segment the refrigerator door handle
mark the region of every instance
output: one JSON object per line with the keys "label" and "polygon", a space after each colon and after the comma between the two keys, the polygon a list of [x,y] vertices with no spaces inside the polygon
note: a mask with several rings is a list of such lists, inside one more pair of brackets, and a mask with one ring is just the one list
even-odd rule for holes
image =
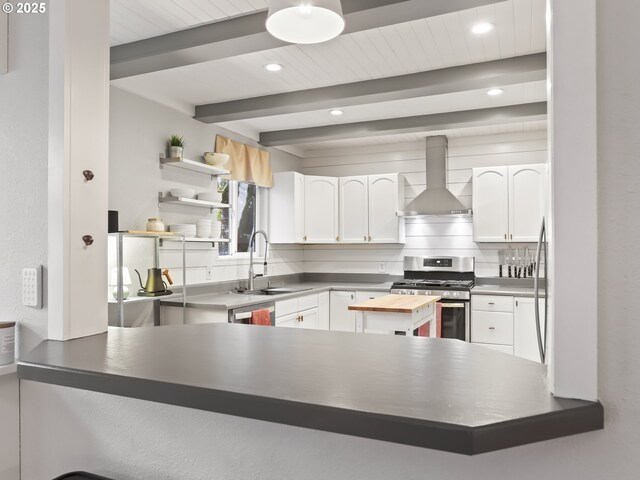
{"label": "refrigerator door handle", "polygon": [[534,280],[534,306],[537,337],[541,362],[545,364],[546,348],[546,326],[547,310],[546,306],[547,302],[546,287],[546,281],[545,284],[545,331],[544,342],[542,335],[542,330],[540,322],[539,299],[539,289],[538,291],[540,276],[540,263],[543,244],[545,251],[545,276],[546,274],[547,253],[546,244],[546,235],[545,220],[543,216],[537,249],[536,258],[536,264]]}

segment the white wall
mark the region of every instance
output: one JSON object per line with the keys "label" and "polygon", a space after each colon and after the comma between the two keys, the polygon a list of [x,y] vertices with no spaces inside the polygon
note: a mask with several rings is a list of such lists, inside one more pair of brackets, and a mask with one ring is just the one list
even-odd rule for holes
{"label": "white wall", "polygon": [[[507,244],[473,243],[472,218],[442,218],[430,219],[407,219],[407,236],[405,245],[305,246],[304,255],[305,272],[339,272],[378,273],[378,264],[384,260],[387,273],[402,274],[402,257],[412,255],[459,255],[476,257],[476,271],[478,276],[498,276],[498,251],[507,248]],[[543,163],[547,160],[547,145],[546,130],[532,132],[472,137],[450,138],[449,143],[448,187],[466,206],[471,207],[472,195],[471,175],[473,167]],[[424,142],[326,151],[304,159],[304,173],[310,175],[346,176],[398,172],[404,174],[406,181],[405,196],[408,203],[426,188],[425,161],[426,147]],[[513,244],[514,247],[535,247],[531,244]]]}
{"label": "white wall", "polygon": [[[184,154],[185,158],[199,159],[205,151],[214,151],[216,133],[259,147],[254,141],[212,125],[203,124],[185,114],[117,88],[111,87],[110,143],[110,164],[109,209],[119,211],[119,229],[144,229],[148,217],[160,216],[167,226],[173,223],[192,223],[209,214],[208,210],[181,206],[164,205],[160,210],[157,199],[159,190],[166,193],[173,187],[195,188],[197,192],[208,191],[215,189],[215,182],[208,177],[178,170],[169,167],[159,168],[159,153],[166,153],[166,138],[174,133],[184,136],[187,145]],[[213,281],[233,280],[247,277],[248,259],[232,260],[218,259],[215,250],[201,245],[190,245],[187,257],[187,284],[206,283],[207,266],[213,266]],[[274,246],[269,255],[270,275],[297,273],[302,271],[302,252],[299,246]],[[271,154],[272,167],[275,172],[280,171],[300,170],[302,166],[299,158],[276,149],[268,149]],[[162,266],[171,268],[177,281],[181,283],[181,254],[176,245],[162,249],[161,260]]]}
{"label": "white wall", "polygon": [[[21,268],[47,264],[47,158],[48,90],[47,86],[48,68],[48,15],[34,15],[9,15],[9,72],[0,78],[0,321],[19,321],[18,352],[27,352],[47,336],[47,320],[46,297],[44,310],[21,306]],[[5,480],[17,480],[19,476],[19,440],[18,431],[19,405],[18,382],[15,374],[0,377],[0,479]]]}

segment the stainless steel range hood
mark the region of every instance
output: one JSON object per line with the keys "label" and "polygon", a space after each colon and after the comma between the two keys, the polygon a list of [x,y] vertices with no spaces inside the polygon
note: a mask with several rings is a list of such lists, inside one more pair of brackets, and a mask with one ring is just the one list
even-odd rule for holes
{"label": "stainless steel range hood", "polygon": [[421,193],[402,210],[398,212],[398,216],[413,217],[451,215],[466,216],[471,215],[472,211],[463,205],[446,187],[448,148],[448,140],[446,136],[432,136],[426,138],[426,161],[427,185],[426,190]]}

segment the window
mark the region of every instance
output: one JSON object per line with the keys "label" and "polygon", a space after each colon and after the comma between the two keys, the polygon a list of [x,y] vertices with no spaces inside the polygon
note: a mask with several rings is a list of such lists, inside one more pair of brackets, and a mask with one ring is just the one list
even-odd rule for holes
{"label": "window", "polygon": [[255,184],[243,182],[231,181],[220,179],[219,188],[222,192],[222,202],[230,205],[230,209],[221,209],[219,215],[222,228],[222,236],[230,240],[228,244],[219,244],[219,256],[232,256],[245,254],[249,252],[249,240],[256,228],[257,220],[257,214],[258,190]]}

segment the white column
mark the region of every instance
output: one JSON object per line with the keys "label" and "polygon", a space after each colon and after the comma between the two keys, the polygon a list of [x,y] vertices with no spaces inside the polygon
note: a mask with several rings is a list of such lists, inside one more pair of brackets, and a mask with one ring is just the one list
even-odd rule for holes
{"label": "white column", "polygon": [[[107,208],[108,194],[109,55],[109,0],[57,0],[49,3],[50,26],[49,83],[49,250],[48,268],[49,310],[49,338],[59,340],[64,340],[105,332],[107,327]],[[92,181],[85,181],[83,170],[91,170],[95,176]],[[93,239],[93,244],[87,247],[81,238],[89,234]]]}
{"label": "white column", "polygon": [[550,377],[552,389],[556,396],[592,400],[597,400],[597,234],[597,143],[596,60],[596,0],[548,0],[550,7],[550,40],[548,62],[551,91],[549,107],[552,192],[552,208],[549,227],[552,239],[550,261],[550,310],[552,314],[552,327],[549,345],[551,349]]}

